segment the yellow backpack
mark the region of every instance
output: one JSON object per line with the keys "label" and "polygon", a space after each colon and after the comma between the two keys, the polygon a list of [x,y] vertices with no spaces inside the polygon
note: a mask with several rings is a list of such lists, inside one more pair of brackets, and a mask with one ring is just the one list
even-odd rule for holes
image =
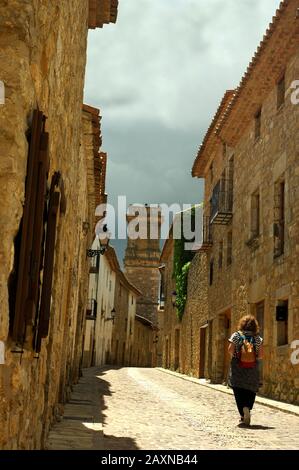
{"label": "yellow backpack", "polygon": [[256,366],[257,361],[256,348],[254,336],[248,335],[243,334],[241,331],[238,331],[239,334],[241,339],[238,354],[239,366],[243,368],[252,368]]}

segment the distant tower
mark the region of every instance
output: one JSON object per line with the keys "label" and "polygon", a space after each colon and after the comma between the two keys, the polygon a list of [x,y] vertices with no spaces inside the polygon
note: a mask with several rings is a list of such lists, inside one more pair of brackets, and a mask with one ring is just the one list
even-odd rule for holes
{"label": "distant tower", "polygon": [[[137,301],[137,314],[150,320],[155,326],[157,323],[157,312],[159,292],[160,276],[159,272],[160,258],[160,248],[161,222],[162,218],[160,209],[146,206],[146,218],[139,215],[135,211],[137,206],[130,206],[127,217],[127,222],[129,223],[138,217],[138,221],[147,227],[147,238],[133,240],[128,237],[128,243],[125,254],[124,263],[126,277],[144,294]],[[150,224],[157,226],[157,236],[154,240],[150,238]]]}

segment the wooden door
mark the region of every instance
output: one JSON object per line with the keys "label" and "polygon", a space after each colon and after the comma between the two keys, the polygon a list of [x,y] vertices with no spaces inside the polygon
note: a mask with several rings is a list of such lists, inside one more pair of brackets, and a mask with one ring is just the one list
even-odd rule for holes
{"label": "wooden door", "polygon": [[206,348],[207,328],[201,328],[200,331],[200,353],[199,372],[199,378],[204,378],[205,376],[205,370],[206,352]]}
{"label": "wooden door", "polygon": [[231,311],[227,311],[225,314],[224,319],[224,358],[223,375],[223,379],[224,383],[227,383],[228,377],[229,368],[231,359],[230,355],[228,351],[229,341],[228,341],[231,335]]}

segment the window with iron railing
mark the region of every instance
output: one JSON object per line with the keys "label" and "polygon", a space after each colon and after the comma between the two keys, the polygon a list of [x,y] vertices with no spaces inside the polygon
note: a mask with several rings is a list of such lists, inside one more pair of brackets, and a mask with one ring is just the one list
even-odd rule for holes
{"label": "window with iron railing", "polygon": [[214,188],[211,199],[210,203],[211,207],[211,223],[215,224],[224,225],[228,224],[232,218],[233,204],[233,190],[232,192],[233,184],[230,179],[220,179]]}
{"label": "window with iron railing", "polygon": [[208,251],[213,245],[212,228],[210,216],[203,216],[202,223],[202,241],[201,246],[199,250],[200,251],[205,252],[203,251]]}

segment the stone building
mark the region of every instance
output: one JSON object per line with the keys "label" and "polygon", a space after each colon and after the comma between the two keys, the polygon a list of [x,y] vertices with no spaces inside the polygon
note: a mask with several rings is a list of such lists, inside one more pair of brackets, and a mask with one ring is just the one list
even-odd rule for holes
{"label": "stone building", "polygon": [[[88,307],[86,312],[87,316],[84,347],[84,367],[97,366],[102,366],[110,364],[128,364],[129,359],[132,348],[132,340],[134,332],[134,322],[136,310],[136,300],[140,293],[134,286],[130,284],[120,269],[119,263],[114,248],[109,246],[103,254],[96,257],[90,270],[89,293]],[[96,239],[93,244],[92,250],[100,250],[99,240]]]}
{"label": "stone building", "polygon": [[117,262],[116,281],[114,305],[115,305],[115,319],[113,323],[112,340],[111,359],[110,363],[114,365],[123,366],[132,365],[133,349],[134,345],[133,344],[135,332],[135,320],[137,304],[138,299],[141,295],[141,293],[134,285],[130,283]]}
{"label": "stone building", "polygon": [[173,244],[171,240],[166,242],[161,259],[165,266],[166,291],[165,311],[162,315],[164,346],[163,361],[165,366],[219,383],[226,383],[229,360],[227,352],[228,338],[236,328],[239,317],[250,312],[257,316],[264,339],[264,358],[261,393],[273,398],[299,404],[299,366],[291,362],[292,342],[299,338],[299,311],[298,298],[299,290],[298,267],[299,201],[297,188],[299,183],[298,130],[299,105],[295,95],[296,87],[295,81],[299,76],[299,29],[298,0],[291,0],[282,2],[237,90],[227,91],[209,128],[194,163],[192,173],[194,177],[203,178],[205,185],[203,229],[203,244],[193,261],[189,275],[187,304],[182,322],[178,322],[171,312],[172,268]]}
{"label": "stone building", "polygon": [[205,179],[205,214],[207,218],[206,243],[208,272],[209,342],[212,352],[210,377],[218,382],[226,379],[228,358],[226,354],[227,338],[236,327],[238,319],[244,314],[251,312],[257,316],[264,339],[265,358],[262,373],[263,385],[262,392],[268,396],[299,404],[299,369],[291,361],[291,343],[299,337],[299,315],[298,296],[299,290],[298,267],[299,200],[297,191],[299,170],[298,145],[298,127],[299,107],[293,101],[294,82],[299,75],[299,27],[298,0],[283,1],[235,93],[227,92],[206,136],[193,167],[193,176]]}
{"label": "stone building", "polygon": [[188,281],[187,300],[184,314],[181,321],[178,316],[176,306],[176,283],[174,277],[174,255],[175,247],[172,230],[170,230],[169,237],[164,244],[160,259],[161,285],[161,293],[163,308],[159,310],[159,320],[158,349],[161,349],[162,359],[162,367],[169,368],[182,373],[199,377],[207,377],[207,367],[206,344],[208,321],[208,313],[206,267],[206,259],[199,254],[196,254],[192,261],[188,277]]}
{"label": "stone building", "polygon": [[[96,355],[96,326],[99,331],[99,325],[97,322],[98,303],[107,303],[106,297],[100,287],[99,281],[104,277],[105,268],[108,262],[104,261],[100,266],[100,244],[98,239],[95,239],[89,252],[90,258],[88,294],[88,298],[86,306],[86,320],[85,327],[82,366],[87,367],[94,366],[96,362],[101,360],[99,357],[100,353],[97,347],[97,358]],[[101,128],[100,124],[101,118],[99,109],[83,104],[84,144],[92,157],[88,171],[88,175],[92,175],[95,172],[97,176],[96,183],[93,187],[93,191],[89,194],[89,198],[93,201],[93,207],[96,215],[97,213],[97,208],[101,205],[105,208],[107,201],[107,195],[105,191],[106,183],[107,154],[99,151],[102,144]],[[88,230],[90,228],[94,235],[98,224],[103,221],[105,210],[100,217],[97,215],[91,227],[84,227]],[[101,298],[102,302],[97,301]]]}
{"label": "stone building", "polygon": [[137,367],[156,367],[157,363],[157,354],[158,332],[158,328],[155,326],[147,319],[136,314],[135,321],[132,354],[130,365]]}
{"label": "stone building", "polygon": [[[117,265],[115,252],[113,248],[109,246],[103,255],[98,255],[96,259],[96,269],[90,274],[89,289],[89,298],[87,312],[87,320],[84,349],[85,360],[84,364],[85,368],[91,365],[96,366],[102,366],[110,362],[112,333],[112,318],[115,308],[114,303]],[[95,250],[100,250],[99,241],[96,239],[92,247]],[[86,356],[90,356],[88,364]]]}
{"label": "stone building", "polygon": [[[146,215],[142,213],[138,213],[138,206],[130,206],[128,213],[127,220],[130,225],[138,216],[138,226],[140,229],[140,238],[131,237],[129,232],[128,243],[124,259],[125,273],[128,279],[142,292],[142,296],[137,300],[137,314],[149,320],[155,325],[157,324],[157,311],[158,305],[160,276],[159,271],[160,247],[161,213],[159,209],[150,206],[146,206]],[[143,234],[141,227],[145,230]]]}
{"label": "stone building", "polygon": [[84,367],[109,365],[126,366],[138,365],[144,367],[152,366],[156,360],[155,336],[156,330],[150,321],[136,315],[137,303],[138,299],[142,294],[127,278],[121,269],[114,248],[109,245],[102,254],[98,254],[101,248],[98,238],[93,241],[92,249],[97,255],[93,260],[90,270],[89,293],[89,299],[87,304],[83,362]]}
{"label": "stone building", "polygon": [[90,248],[92,231],[85,228],[94,226],[94,194],[98,185],[97,172],[92,170],[93,151],[86,147],[82,119],[82,107],[88,27],[96,27],[116,20],[117,1],[94,2],[86,0],[39,2],[18,0],[14,2],[2,2],[0,9],[1,25],[0,42],[1,80],[5,88],[5,103],[0,105],[0,193],[1,197],[0,220],[0,303],[0,341],[5,350],[0,366],[0,449],[37,449],[43,446],[50,424],[61,411],[61,405],[67,400],[71,385],[78,379],[81,361],[85,310],[87,300],[88,264],[86,260],[86,248]]}

